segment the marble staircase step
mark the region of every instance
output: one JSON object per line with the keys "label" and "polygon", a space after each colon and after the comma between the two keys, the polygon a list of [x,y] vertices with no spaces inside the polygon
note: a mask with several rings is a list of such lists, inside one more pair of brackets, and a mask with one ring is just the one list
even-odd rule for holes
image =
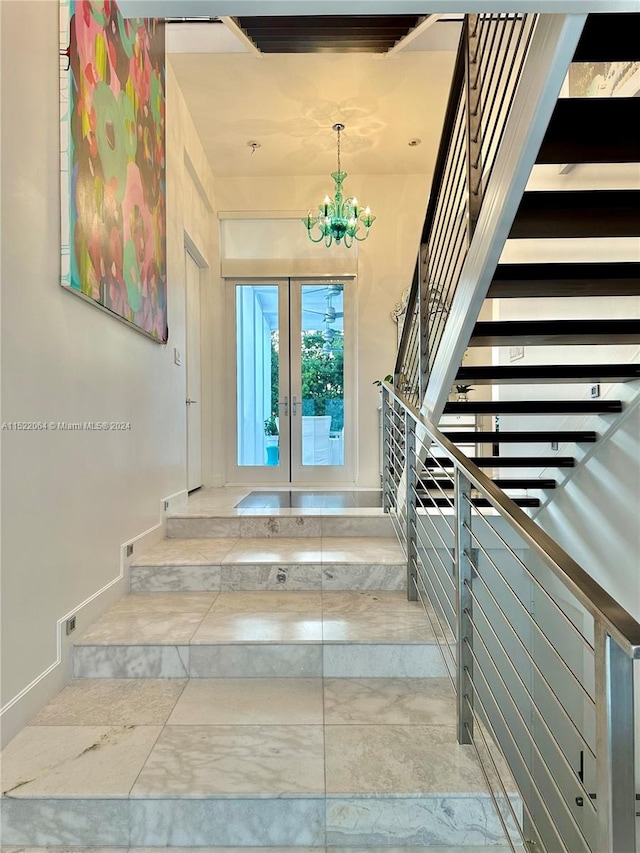
{"label": "marble staircase step", "polygon": [[300,537],[272,538],[259,537],[168,539],[136,558],[131,565],[131,592],[214,592],[236,590],[354,590],[362,589],[401,590],[406,588],[406,563],[402,549],[395,538],[325,536],[321,537]]}
{"label": "marble staircase step", "polygon": [[73,674],[80,678],[106,678],[321,677],[438,677],[446,674],[434,632],[419,603],[407,601],[404,591],[259,591],[137,593],[122,598],[76,642],[73,652]]}
{"label": "marble staircase step", "polygon": [[392,523],[388,515],[375,508],[348,510],[243,510],[199,510],[189,507],[170,513],[167,518],[167,537],[180,539],[197,538],[248,538],[265,537],[272,538],[349,537],[390,538],[394,536]]}
{"label": "marble staircase step", "polygon": [[72,681],[3,751],[2,841],[4,846],[215,847],[233,846],[286,849],[299,845],[318,851],[332,845],[346,852],[350,848],[421,846],[434,851],[445,845],[460,845],[466,852],[505,842],[472,747],[455,743],[455,698],[449,679],[310,679],[115,680]]}

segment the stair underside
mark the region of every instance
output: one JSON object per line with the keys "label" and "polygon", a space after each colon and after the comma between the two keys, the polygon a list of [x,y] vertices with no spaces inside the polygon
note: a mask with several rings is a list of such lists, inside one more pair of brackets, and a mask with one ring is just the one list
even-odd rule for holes
{"label": "stair underside", "polygon": [[593,443],[598,439],[595,431],[470,431],[450,432],[446,431],[442,434],[451,441],[455,443],[536,443],[561,442]]}
{"label": "stair underside", "polygon": [[[418,505],[424,508],[434,507],[453,508],[454,505],[453,498],[440,497],[420,491],[417,495]],[[521,507],[535,508],[540,506],[540,501],[538,498],[524,497],[512,497],[511,500],[517,505]],[[494,506],[490,501],[485,498],[479,497],[471,497],[471,503],[478,508],[486,508]]]}
{"label": "stair underside", "polygon": [[619,263],[548,263],[502,264],[498,266],[486,298],[584,297],[601,296],[634,296],[640,294],[640,263],[628,262]]}
{"label": "stair underside", "polygon": [[638,47],[638,34],[640,30],[640,14],[634,13],[601,13],[588,15],[582,34],[574,55],[573,62],[593,62],[638,61],[640,51]]}
{"label": "stair underside", "polygon": [[456,383],[476,385],[515,385],[520,384],[617,383],[640,379],[640,364],[582,364],[564,365],[553,364],[547,365],[500,366],[489,365],[485,366],[461,367],[456,376]]}
{"label": "stair underside", "polygon": [[477,322],[470,341],[470,346],[511,346],[516,344],[526,346],[594,345],[601,344],[629,344],[640,343],[640,320],[566,320]]}
{"label": "stair underside", "polygon": [[637,132],[630,132],[631,128],[640,127],[640,101],[636,98],[560,98],[557,103],[536,160],[538,164],[640,162],[640,137]]}
{"label": "stair underside", "polygon": [[[513,457],[469,457],[471,462],[480,468],[542,468],[553,467],[566,468],[575,467],[575,459],[571,457]],[[444,458],[436,460],[427,460],[422,464],[428,469],[439,468],[453,468],[454,464],[451,460]]]}
{"label": "stair underside", "polygon": [[[492,478],[495,485],[505,490],[524,489],[555,489],[557,485],[556,480],[545,478]],[[420,484],[427,489],[432,488],[436,488],[445,491],[453,491],[455,486],[451,479],[447,478],[436,478],[430,477]]]}
{"label": "stair underside", "polygon": [[475,401],[471,400],[467,402],[450,402],[445,405],[444,414],[461,414],[468,413],[513,415],[592,414],[618,413],[622,411],[621,401],[615,400],[555,400],[547,401],[543,400],[521,401]]}
{"label": "stair underside", "polygon": [[524,193],[509,236],[512,239],[536,239],[618,237],[629,237],[640,236],[640,190],[583,190],[579,191],[529,191]]}

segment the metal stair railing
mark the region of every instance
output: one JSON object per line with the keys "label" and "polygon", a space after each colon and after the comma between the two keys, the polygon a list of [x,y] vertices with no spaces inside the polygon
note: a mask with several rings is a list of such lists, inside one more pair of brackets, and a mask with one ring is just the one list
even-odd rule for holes
{"label": "metal stair railing", "polygon": [[[634,732],[639,722],[634,697],[634,669],[640,656],[640,624],[416,409],[411,401],[396,394],[390,385],[383,384],[383,498],[407,557],[409,598],[423,602],[457,695],[457,742],[475,747],[511,850],[532,849],[555,853],[634,853],[636,849],[636,777]],[[473,499],[485,498],[491,506],[480,510]]]}

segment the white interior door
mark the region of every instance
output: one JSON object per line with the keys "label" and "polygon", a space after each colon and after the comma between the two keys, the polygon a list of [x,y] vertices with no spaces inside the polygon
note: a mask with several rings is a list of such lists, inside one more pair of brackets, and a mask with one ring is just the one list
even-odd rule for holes
{"label": "white interior door", "polygon": [[227,481],[231,483],[280,484],[353,483],[355,420],[353,369],[354,284],[349,280],[274,280],[228,281],[227,286],[227,328],[233,331],[228,349],[227,430],[233,455],[228,467]]}
{"label": "white interior door", "polygon": [[185,250],[186,314],[186,391],[187,443],[187,487],[189,491],[200,487],[203,483],[202,468],[202,413],[201,344],[201,313],[200,268],[189,252]]}

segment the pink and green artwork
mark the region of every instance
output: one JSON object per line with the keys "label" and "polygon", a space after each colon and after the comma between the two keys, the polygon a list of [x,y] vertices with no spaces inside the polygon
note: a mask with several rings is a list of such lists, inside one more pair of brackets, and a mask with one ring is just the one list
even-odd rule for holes
{"label": "pink and green artwork", "polygon": [[124,19],[114,0],[61,0],[61,120],[62,182],[62,284],[160,342],[167,341],[165,131],[165,53],[163,24],[155,19]]}

